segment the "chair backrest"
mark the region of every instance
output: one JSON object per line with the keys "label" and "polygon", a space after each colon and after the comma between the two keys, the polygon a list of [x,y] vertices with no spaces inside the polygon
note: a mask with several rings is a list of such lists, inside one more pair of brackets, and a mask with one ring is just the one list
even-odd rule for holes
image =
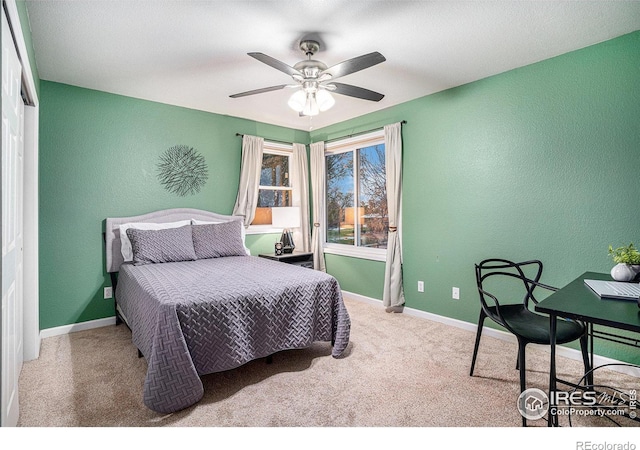
{"label": "chair backrest", "polygon": [[[498,310],[498,318],[495,313],[503,304],[514,304],[513,298],[521,293],[524,288],[521,302],[526,309],[529,305],[529,299],[538,304],[534,294],[535,288],[539,286],[551,290],[556,290],[553,287],[540,283],[543,267],[540,260],[532,260],[521,262],[514,262],[504,259],[485,259],[475,266],[477,286],[482,307],[487,315],[501,323]],[[516,280],[520,287],[517,291],[512,285],[505,289],[509,296],[509,302],[498,301],[499,294],[494,291],[490,292],[491,288],[500,284],[507,284],[506,280]]]}

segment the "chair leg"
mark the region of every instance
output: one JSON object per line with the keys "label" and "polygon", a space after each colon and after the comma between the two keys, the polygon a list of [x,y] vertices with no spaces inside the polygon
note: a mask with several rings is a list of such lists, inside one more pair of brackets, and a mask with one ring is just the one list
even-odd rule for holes
{"label": "chair leg", "polygon": [[[519,338],[518,340],[518,363],[519,369],[520,383],[521,393],[526,390],[526,363],[525,348],[527,343]],[[523,427],[527,426],[526,418],[523,415],[522,420]]]}
{"label": "chair leg", "polygon": [[477,355],[480,341],[484,322],[485,318],[487,317],[484,311],[481,308],[478,323],[477,333],[476,337],[472,360],[470,371],[470,376],[473,376],[474,369]]}

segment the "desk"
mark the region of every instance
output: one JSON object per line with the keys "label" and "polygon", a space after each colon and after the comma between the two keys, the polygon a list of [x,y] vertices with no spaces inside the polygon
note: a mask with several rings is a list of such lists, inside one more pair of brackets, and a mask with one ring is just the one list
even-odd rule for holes
{"label": "desk", "polygon": [[[551,344],[550,381],[549,393],[555,392],[557,387],[555,352],[556,348],[556,317],[563,317],[582,321],[587,324],[589,334],[591,361],[590,365],[593,369],[593,340],[594,336],[630,345],[638,346],[640,341],[606,333],[594,332],[593,325],[600,325],[640,333],[640,310],[636,301],[602,299],[590,290],[584,283],[584,279],[612,280],[608,274],[586,272],[563,288],[557,291],[537,304],[534,310],[550,315]],[[549,414],[549,425],[557,425],[557,416],[553,417]],[[550,410],[553,405],[550,401]]]}

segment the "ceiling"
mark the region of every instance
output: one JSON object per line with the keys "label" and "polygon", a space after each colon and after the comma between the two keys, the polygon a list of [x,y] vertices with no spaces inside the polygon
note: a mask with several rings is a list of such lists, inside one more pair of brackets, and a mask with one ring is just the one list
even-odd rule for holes
{"label": "ceiling", "polygon": [[[316,129],[578,49],[640,29],[640,1],[467,1],[249,0],[26,0],[37,64],[41,79],[304,130]],[[262,52],[291,66],[306,57],[297,46],[303,37],[314,37],[322,46],[314,58],[331,65],[377,50],[387,58],[385,62],[338,80],[385,94],[385,98],[378,103],[335,94],[335,107],[312,118],[299,116],[286,105],[291,89],[232,99],[231,94],[291,82],[291,77],[248,56],[248,52]]]}

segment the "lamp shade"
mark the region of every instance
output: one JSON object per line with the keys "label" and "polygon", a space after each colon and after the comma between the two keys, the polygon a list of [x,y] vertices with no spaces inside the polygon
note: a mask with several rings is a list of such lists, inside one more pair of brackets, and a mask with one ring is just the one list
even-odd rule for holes
{"label": "lamp shade", "polygon": [[272,224],[274,227],[287,229],[290,228],[296,228],[300,227],[300,207],[272,207]]}
{"label": "lamp shade", "polygon": [[321,88],[316,94],[316,98],[318,105],[320,111],[323,112],[329,109],[335,104],[335,100],[331,94],[327,91]]}
{"label": "lamp shade", "polygon": [[305,92],[303,90],[299,90],[294,92],[289,99],[288,104],[290,108],[297,112],[302,112],[304,108],[307,101]]}

